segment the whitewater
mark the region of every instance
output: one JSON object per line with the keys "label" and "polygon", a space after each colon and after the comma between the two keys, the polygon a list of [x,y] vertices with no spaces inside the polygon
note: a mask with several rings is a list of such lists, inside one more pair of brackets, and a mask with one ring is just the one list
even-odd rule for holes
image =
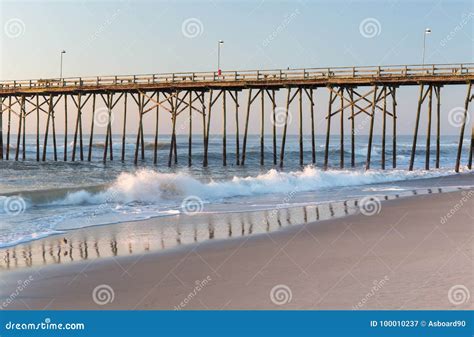
{"label": "whitewater", "polygon": [[[119,162],[107,163],[38,163],[34,161],[20,162],[0,162],[0,247],[7,247],[80,228],[142,220],[158,217],[177,216],[181,214],[242,212],[300,205],[320,204],[371,195],[396,193],[416,187],[422,179],[453,175],[452,159],[455,153],[455,138],[442,138],[441,169],[426,171],[419,166],[413,171],[406,170],[411,139],[400,137],[397,156],[399,169],[380,170],[377,157],[378,143],[375,139],[373,169],[368,171],[363,168],[365,147],[361,145],[356,148],[356,168],[321,170],[321,160],[323,156],[322,145],[318,145],[316,165],[307,165],[303,167],[296,165],[298,154],[298,140],[289,136],[287,157],[288,163],[283,170],[270,166],[263,167],[254,162],[258,160],[258,137],[249,137],[248,165],[242,167],[231,165],[225,168],[220,165],[220,146],[210,146],[210,167],[204,169],[199,163],[201,154],[197,149],[194,159],[196,164],[192,167],[180,166],[170,168],[145,164],[138,166]],[[178,137],[178,157],[186,157],[186,139]],[[330,162],[336,165],[339,157],[336,144],[331,147]],[[310,162],[311,152],[305,151],[305,161]],[[30,139],[30,151],[34,153],[34,139]],[[269,162],[272,154],[270,147],[265,155]],[[94,155],[100,158],[101,151],[98,145]],[[164,148],[159,155],[163,160],[167,152]],[[127,156],[133,155],[133,147],[129,146]],[[232,158],[233,154],[230,150],[227,157]],[[387,160],[387,168],[392,165]]]}

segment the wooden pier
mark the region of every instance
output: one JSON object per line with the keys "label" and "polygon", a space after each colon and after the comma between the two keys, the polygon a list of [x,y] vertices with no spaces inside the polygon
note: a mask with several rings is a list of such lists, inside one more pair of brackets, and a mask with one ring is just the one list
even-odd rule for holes
{"label": "wooden pier", "polygon": [[[299,139],[299,164],[304,165],[303,123],[311,123],[311,163],[316,163],[315,124],[315,90],[329,90],[329,99],[325,118],[326,130],[324,169],[329,168],[329,152],[331,125],[339,114],[340,132],[340,168],[344,168],[344,122],[347,118],[351,124],[351,167],[355,167],[355,121],[358,115],[364,114],[370,117],[366,166],[370,170],[375,119],[377,114],[382,117],[382,147],[381,168],[386,169],[387,119],[392,123],[392,166],[396,168],[397,142],[397,88],[401,86],[417,86],[420,92],[416,109],[412,150],[408,169],[413,170],[416,157],[417,142],[422,106],[428,104],[425,168],[430,169],[432,109],[436,109],[436,140],[435,167],[439,168],[440,144],[441,87],[451,85],[465,85],[466,89],[455,168],[459,172],[469,106],[473,97],[474,64],[438,64],[433,65],[411,65],[375,67],[349,67],[273,70],[178,73],[125,76],[110,76],[9,81],[0,81],[0,160],[26,160],[25,125],[32,120],[36,127],[36,161],[48,161],[47,146],[49,135],[53,140],[53,161],[58,160],[55,114],[59,107],[63,107],[65,131],[72,125],[74,131],[72,153],[68,153],[68,132],[64,133],[64,150],[61,157],[64,161],[91,161],[97,106],[101,99],[106,108],[105,123],[106,129],[103,162],[114,160],[112,137],[112,114],[122,118],[121,151],[118,159],[125,162],[125,145],[127,121],[135,117],[138,122],[133,160],[135,164],[145,159],[143,116],[154,113],[154,126],[153,163],[158,165],[158,127],[160,123],[169,123],[171,130],[169,154],[166,162],[169,167],[178,163],[176,134],[179,119],[189,126],[187,165],[193,165],[193,116],[198,119],[204,152],[202,165],[207,167],[211,122],[214,108],[219,99],[222,105],[222,165],[227,165],[227,129],[229,121],[235,123],[235,165],[246,165],[249,122],[260,123],[260,164],[265,165],[264,125],[267,117],[272,120],[272,164],[284,166],[289,107],[297,103]],[[277,130],[275,92],[287,90],[279,149]],[[474,138],[472,133],[467,165],[471,169]],[[137,106],[138,116],[126,115],[132,103]],[[260,100],[260,115],[252,117],[252,107],[257,105]],[[16,139],[12,139],[12,120],[17,119]],[[90,116],[91,125],[83,125],[83,116]],[[240,109],[242,98],[246,96],[245,109]],[[45,130],[40,130],[40,122],[45,119]],[[83,136],[87,131],[89,135],[88,146]],[[228,119],[231,109],[236,116]],[[265,107],[265,97],[272,103]],[[238,125],[244,121],[243,133]],[[304,102],[309,107],[304,112]]]}

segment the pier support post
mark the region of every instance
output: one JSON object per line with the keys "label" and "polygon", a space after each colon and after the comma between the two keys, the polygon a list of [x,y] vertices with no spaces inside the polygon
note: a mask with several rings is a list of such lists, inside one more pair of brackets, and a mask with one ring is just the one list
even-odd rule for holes
{"label": "pier support post", "polygon": [[382,143],[381,164],[381,169],[385,171],[386,150],[386,119],[387,113],[386,106],[387,88],[384,84],[383,91],[383,100],[382,119]]}
{"label": "pier support post", "polygon": [[416,153],[416,147],[418,132],[420,116],[422,103],[423,103],[423,95],[424,85],[420,83],[420,88],[418,104],[415,125],[413,142],[410,160],[409,167],[409,171],[412,171],[414,166],[414,161]]}
{"label": "pier support post", "polygon": [[247,140],[248,130],[249,118],[252,101],[252,88],[249,89],[248,98],[247,111],[246,116],[244,134],[243,144],[242,151],[242,156],[241,165],[245,165],[246,154],[246,150]]}
{"label": "pier support post", "polygon": [[468,161],[468,169],[471,170],[472,168],[472,164],[474,148],[474,126],[473,124],[471,131],[471,138],[469,154]]}
{"label": "pier support post", "polygon": [[56,103],[54,103],[53,108],[51,112],[52,129],[53,143],[53,147],[54,161],[57,161],[57,146],[56,137],[55,118],[55,109],[54,109],[56,105],[59,101],[61,97],[62,96],[58,96]]}
{"label": "pier support post", "polygon": [[465,101],[463,118],[461,127],[460,131],[458,147],[456,160],[455,171],[455,172],[459,172],[461,157],[463,141],[464,134],[468,111],[469,105],[469,103],[471,99],[471,94],[472,82],[469,82]]}
{"label": "pier support post", "polygon": [[134,164],[137,165],[138,163],[138,157],[140,142],[141,130],[143,114],[144,102],[144,98],[139,92],[137,95],[138,102],[139,124],[137,135],[137,137],[135,147],[134,160]]}
{"label": "pier support post", "polygon": [[239,111],[238,96],[238,92],[236,89],[235,94],[235,113],[236,133],[236,165],[240,165],[240,153],[239,134]]}
{"label": "pier support post", "polygon": [[282,142],[280,154],[280,167],[283,167],[285,150],[286,138],[288,122],[289,108],[291,101],[290,97],[291,91],[291,87],[288,87],[288,91],[286,104],[285,115],[285,120],[282,138]]}
{"label": "pier support post", "polygon": [[46,159],[47,147],[48,135],[50,120],[52,114],[53,108],[53,95],[51,94],[49,98],[49,103],[48,114],[47,118],[45,134],[44,141],[43,150],[42,161],[44,162]]}
{"label": "pier support post", "polygon": [[67,105],[68,95],[66,94],[63,95],[64,100],[64,144],[63,159],[66,163],[67,159],[67,150],[68,142],[67,144],[68,138],[68,118]]}
{"label": "pier support post", "polygon": [[264,143],[264,103],[265,93],[265,89],[262,89],[261,92],[261,119],[260,142],[260,165],[263,166],[264,164],[264,150],[265,152]]}
{"label": "pier support post", "polygon": [[331,117],[333,98],[333,90],[330,86],[329,89],[330,93],[329,97],[327,118],[327,127],[326,134],[325,151],[324,164],[323,166],[324,170],[328,170],[329,152],[330,135],[331,123]]}
{"label": "pier support post", "polygon": [[374,92],[372,106],[371,116],[369,134],[368,147],[367,151],[366,166],[366,170],[370,169],[371,158],[371,154],[373,137],[373,133],[375,117],[376,108],[377,100],[377,85],[374,85]]}
{"label": "pier support post", "polygon": [[428,96],[428,118],[426,140],[426,147],[425,166],[425,170],[429,170],[430,164],[430,158],[431,138],[431,127],[432,107],[432,97],[433,85],[430,85],[428,91],[429,89]]}
{"label": "pier support post", "polygon": [[351,104],[351,167],[355,167],[355,117],[354,96],[354,90],[352,86],[349,91],[349,95]]}
{"label": "pier support post", "polygon": [[210,123],[212,107],[212,103],[213,91],[212,89],[210,90],[209,99],[208,111],[207,122],[207,128],[205,125],[204,128],[205,141],[204,144],[204,153],[203,166],[206,167],[208,166],[208,145],[209,141]]}
{"label": "pier support post", "polygon": [[313,88],[310,88],[309,93],[310,104],[311,124],[311,133],[312,153],[312,164],[316,164],[316,152],[315,135],[315,131],[314,110],[314,92]]}
{"label": "pier support post", "polygon": [[344,89],[345,88],[341,87],[340,92],[340,141],[340,169],[344,168]]}
{"label": "pier support post", "polygon": [[125,156],[126,136],[126,131],[127,111],[127,99],[128,97],[126,92],[124,95],[124,110],[123,121],[122,140],[122,144],[121,161],[124,162]]}
{"label": "pier support post", "polygon": [[222,138],[222,147],[223,155],[222,153],[223,166],[227,166],[227,158],[226,139],[226,115],[227,117],[226,108],[226,91],[222,89],[222,99],[223,119],[223,128],[222,133],[223,131]]}
{"label": "pier support post", "polygon": [[8,115],[7,132],[7,136],[6,155],[6,160],[9,160],[10,148],[10,141],[11,125],[11,121],[12,103],[12,96],[9,96],[8,101]]}
{"label": "pier support post", "polygon": [[[39,94],[37,94],[36,97],[36,161],[39,162],[40,160],[40,133],[39,128],[40,118],[39,111],[40,113]],[[42,98],[46,100],[46,98],[44,97]]]}
{"label": "pier support post", "polygon": [[[192,101],[192,92],[190,89],[189,94],[189,104],[188,102],[189,108],[189,127],[188,146],[188,166],[191,166],[192,164]],[[155,137],[155,145],[157,140]]]}
{"label": "pier support post", "polygon": [[3,160],[3,121],[3,106],[4,98],[2,97],[0,97],[0,160]]}
{"label": "pier support post", "polygon": [[395,168],[397,167],[397,124],[396,105],[397,107],[396,98],[396,87],[392,87],[391,93],[392,97],[392,112],[393,116],[392,131],[392,167]]}
{"label": "pier support post", "polygon": [[273,165],[277,165],[277,145],[276,124],[276,100],[275,89],[272,89],[272,94],[271,98],[272,102],[272,135],[273,145]]}
{"label": "pier support post", "polygon": [[19,120],[18,125],[17,139],[17,143],[15,153],[15,161],[18,161],[19,155],[20,144],[22,128],[22,123],[24,118],[25,110],[25,96],[23,95],[21,96],[20,107],[20,112],[18,116]]}
{"label": "pier support post", "polygon": [[[89,163],[91,161],[93,145],[93,141],[94,127],[95,120],[96,100],[96,94],[94,93],[92,97],[92,107],[91,124],[90,131],[89,144],[88,159]],[[104,160],[105,162],[105,158],[104,156]]]}
{"label": "pier support post", "polygon": [[299,89],[298,87],[299,111],[299,165],[302,166],[304,165],[304,155],[303,136],[303,107],[302,100],[303,102],[302,93],[303,89],[300,87]]}
{"label": "pier support post", "polygon": [[436,130],[436,159],[435,167],[438,168],[440,167],[440,124],[441,113],[440,115],[441,101],[440,93],[441,86],[436,86],[435,88],[434,86],[435,92],[435,94],[437,102],[436,115],[437,115],[436,119],[437,123]]}

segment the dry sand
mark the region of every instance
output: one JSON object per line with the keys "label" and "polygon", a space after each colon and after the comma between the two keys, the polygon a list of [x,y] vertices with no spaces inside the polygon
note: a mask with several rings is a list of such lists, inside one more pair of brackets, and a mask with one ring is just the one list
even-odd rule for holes
{"label": "dry sand", "polygon": [[[18,269],[0,274],[3,282],[0,292],[4,308],[13,309],[268,309],[474,309],[474,267],[473,263],[474,225],[474,189],[469,191],[419,196],[383,202],[379,213],[371,216],[357,215],[298,226],[271,233],[186,246],[174,250],[131,256],[106,258],[70,264]],[[108,285],[113,291],[113,302],[106,296],[102,298],[108,304],[98,305],[93,297],[94,288]],[[18,292],[18,281],[26,280],[31,276],[32,280]],[[452,214],[445,222],[441,219],[448,214]]]}

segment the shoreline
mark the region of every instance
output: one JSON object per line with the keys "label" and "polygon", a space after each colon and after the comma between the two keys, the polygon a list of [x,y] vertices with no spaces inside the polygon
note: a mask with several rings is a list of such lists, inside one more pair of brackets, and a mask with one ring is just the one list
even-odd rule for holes
{"label": "shoreline", "polygon": [[[4,273],[6,286],[1,288],[1,299],[8,298],[20,281],[32,276],[33,280],[7,308],[12,309],[172,309],[360,309],[474,309],[472,298],[462,305],[455,305],[447,298],[450,288],[459,285],[474,290],[474,272],[472,268],[473,220],[474,193],[472,188],[462,208],[456,206],[468,192],[458,192],[421,195],[382,202],[380,213],[369,216],[361,214],[289,227],[269,233],[181,246],[177,249],[92,260],[63,265],[49,265],[42,268],[24,268]],[[104,305],[98,305],[92,296],[94,289],[107,284],[112,290],[114,300]],[[456,212],[444,223],[441,218],[456,207]],[[180,304],[196,291],[184,305]],[[291,299],[280,305],[287,295]]]}
{"label": "shoreline", "polygon": [[[13,269],[38,265],[63,264],[91,259],[141,254],[178,248],[186,245],[265,233],[281,230],[286,227],[312,222],[318,222],[334,218],[340,218],[360,212],[360,206],[356,204],[363,196],[332,202],[308,202],[301,204],[296,204],[270,209],[228,212],[224,211],[187,215],[182,214],[109,224],[89,226],[70,230],[16,245],[0,248],[0,273]],[[380,183],[364,185],[368,189],[375,189],[371,193],[383,202],[392,199],[405,198],[420,194],[443,193],[455,191],[462,186],[474,186],[474,173],[401,181],[397,182],[397,186],[408,189],[401,191],[378,191],[377,187],[387,183]]]}

